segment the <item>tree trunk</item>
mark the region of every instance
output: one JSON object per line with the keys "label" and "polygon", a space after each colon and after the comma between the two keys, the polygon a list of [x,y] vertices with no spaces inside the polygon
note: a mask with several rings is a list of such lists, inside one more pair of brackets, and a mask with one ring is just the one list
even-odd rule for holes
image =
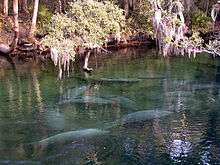
{"label": "tree trunk", "polygon": [[62,4],[61,0],[58,0],[58,10],[57,8],[58,13],[61,13],[62,11]]}
{"label": "tree trunk", "polygon": [[135,6],[137,2],[135,1],[137,0],[123,0],[122,3],[122,8],[124,9],[124,13],[126,18],[135,10]]}
{"label": "tree trunk", "polygon": [[14,37],[14,41],[13,42],[15,43],[12,44],[13,50],[14,50],[17,45],[18,41],[19,34],[19,30],[18,15],[18,0],[13,0],[13,8],[14,22],[14,33],[15,33]]}
{"label": "tree trunk", "polygon": [[35,0],[33,14],[31,27],[29,35],[29,38],[34,38],[34,34],[36,30],[36,25],[38,12],[39,0]]}
{"label": "tree trunk", "polygon": [[4,0],[3,5],[3,15],[8,16],[8,0]]}
{"label": "tree trunk", "polygon": [[6,54],[10,54],[13,50],[14,51],[17,46],[19,35],[19,30],[18,15],[18,0],[13,0],[13,8],[14,24],[14,29],[13,27],[14,33],[14,37],[12,43],[10,45],[4,44],[0,44],[0,53]]}
{"label": "tree trunk", "polygon": [[88,67],[88,61],[91,53],[92,52],[88,51],[85,58],[83,69],[84,71],[89,72],[93,71],[93,69]]}
{"label": "tree trunk", "polygon": [[66,13],[67,1],[66,0],[62,0],[62,13]]}
{"label": "tree trunk", "polygon": [[124,0],[124,7],[123,5],[125,13],[125,17],[127,18],[129,14],[129,0]]}
{"label": "tree trunk", "polygon": [[28,13],[28,7],[27,0],[21,0],[21,11],[25,13]]}
{"label": "tree trunk", "polygon": [[185,11],[186,15],[185,13],[185,20],[187,21],[185,21],[188,27],[190,24],[191,18],[190,14],[192,10],[194,7],[194,1],[192,0],[184,0],[184,4],[183,2]]}

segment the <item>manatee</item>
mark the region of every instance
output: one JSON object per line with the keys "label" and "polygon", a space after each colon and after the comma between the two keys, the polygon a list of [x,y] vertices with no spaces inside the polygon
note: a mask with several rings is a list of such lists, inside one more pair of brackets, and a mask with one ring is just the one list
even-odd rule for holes
{"label": "manatee", "polygon": [[122,117],[122,118],[110,123],[104,124],[103,123],[103,128],[106,129],[111,129],[116,127],[125,126],[130,126],[134,125],[134,126],[138,125],[142,125],[143,124],[147,121],[149,121],[155,119],[159,119],[167,116],[173,113],[169,111],[157,110],[142,110],[144,111],[140,111],[132,113],[131,113]]}
{"label": "manatee", "polygon": [[84,130],[71,131],[58,134],[47,138],[39,141],[39,142],[36,143],[41,146],[45,146],[49,144],[58,143],[63,143],[68,141],[75,140],[83,138],[88,138],[96,136],[103,135],[109,132],[104,130],[98,129],[82,129]]}
{"label": "manatee", "polygon": [[9,160],[0,160],[0,164],[3,165],[39,165],[43,164],[39,161],[24,160],[13,160],[15,161]]}
{"label": "manatee", "polygon": [[139,108],[134,101],[133,101],[128,98],[121,96],[105,96],[101,97],[91,96],[79,96],[81,97],[70,98],[72,99],[65,100],[59,103],[61,105],[71,103],[79,103],[83,104],[87,103],[94,104],[112,104],[117,105],[117,104],[123,107],[128,109],[137,110]]}
{"label": "manatee", "polygon": [[208,84],[196,84],[192,85],[192,89],[196,91],[199,90],[197,91],[204,90],[208,90],[216,88],[219,88],[220,86],[215,84],[210,84],[212,83]]}
{"label": "manatee", "polygon": [[112,101],[116,102],[121,106],[127,109],[136,110],[140,109],[139,108],[139,106],[132,100],[126,97],[120,96],[112,96],[108,99],[114,100]]}
{"label": "manatee", "polygon": [[118,83],[135,83],[141,81],[139,79],[135,79],[123,78],[118,79],[106,78],[102,78],[99,80],[103,82]]}
{"label": "manatee", "polygon": [[72,97],[76,97],[83,94],[88,88],[88,86],[82,86],[75,88],[70,91]]}
{"label": "manatee", "polygon": [[38,123],[37,121],[22,121],[24,120],[18,121],[4,121],[0,120],[0,126],[4,126],[9,125],[9,126],[14,125],[21,126],[30,125],[34,125]]}
{"label": "manatee", "polygon": [[72,89],[68,89],[67,92],[66,92],[60,97],[62,98],[61,102],[65,102],[66,100],[70,100],[69,99],[78,97],[84,93],[88,88],[88,86],[79,86],[81,87],[77,87]]}
{"label": "manatee", "polygon": [[167,78],[164,76],[160,76],[152,77],[154,76],[150,77],[147,77],[141,76],[139,77],[138,78],[138,79],[149,80],[160,80],[161,79],[162,80]]}
{"label": "manatee", "polygon": [[164,117],[169,115],[173,112],[168,111],[156,110],[143,110],[145,111],[140,111],[129,114],[125,116],[121,119],[121,125],[125,125],[129,124],[127,125],[134,123],[141,123],[146,121],[155,119]]}
{"label": "manatee", "polygon": [[194,94],[190,91],[180,91],[176,90],[178,91],[174,91],[166,92],[165,95],[167,97],[175,97],[173,98],[181,97],[188,98],[186,97],[190,97]]}
{"label": "manatee", "polygon": [[99,97],[91,96],[82,96],[84,97],[80,97],[71,99],[64,101],[61,103],[60,104],[75,103],[81,103],[86,104],[84,103],[97,104],[115,104],[116,102],[112,100]]}
{"label": "manatee", "polygon": [[117,83],[136,83],[142,80],[134,78],[90,78],[86,80],[88,81],[98,83],[110,84]]}

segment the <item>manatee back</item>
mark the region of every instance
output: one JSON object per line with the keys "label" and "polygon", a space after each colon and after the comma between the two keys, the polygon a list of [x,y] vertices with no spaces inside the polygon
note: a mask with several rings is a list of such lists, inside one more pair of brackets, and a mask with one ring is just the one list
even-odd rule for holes
{"label": "manatee back", "polygon": [[129,114],[122,118],[122,125],[125,125],[135,123],[143,123],[143,122],[159,118],[161,118],[170,114],[172,113],[168,111],[156,110],[147,110],[145,111],[140,111],[133,113]]}

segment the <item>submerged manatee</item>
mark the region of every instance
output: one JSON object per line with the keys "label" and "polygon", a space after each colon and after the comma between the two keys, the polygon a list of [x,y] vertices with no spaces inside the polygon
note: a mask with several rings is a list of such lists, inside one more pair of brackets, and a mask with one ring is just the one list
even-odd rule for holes
{"label": "submerged manatee", "polygon": [[109,99],[113,101],[118,103],[121,107],[128,109],[134,110],[138,110],[139,108],[139,107],[136,103],[136,102],[126,97],[120,96],[111,96]]}
{"label": "submerged manatee", "polygon": [[209,84],[193,84],[192,86],[192,90],[197,91],[204,90],[208,90],[218,88],[220,88],[220,86],[216,84],[211,83]]}
{"label": "submerged manatee", "polygon": [[140,111],[128,114],[123,117],[122,118],[110,123],[104,124],[103,123],[103,128],[106,129],[111,129],[116,127],[125,126],[130,126],[135,125],[133,126],[140,125],[141,125],[148,121],[155,119],[159,119],[167,116],[173,113],[169,111],[157,110],[143,110],[145,111]]}
{"label": "submerged manatee", "polygon": [[102,78],[99,80],[103,82],[118,83],[135,83],[141,81],[139,79],[135,79],[123,78],[119,79],[107,78]]}
{"label": "submerged manatee", "polygon": [[149,77],[142,76],[138,77],[138,79],[149,80],[163,80],[167,78],[165,76],[161,76]]}
{"label": "submerged manatee", "polygon": [[60,104],[75,103],[79,103],[83,104],[87,103],[94,104],[115,104],[115,101],[112,100],[99,97],[91,96],[82,96],[84,97],[73,98],[59,104],[62,105]]}
{"label": "submerged manatee", "polygon": [[49,144],[56,143],[64,143],[64,142],[78,139],[85,138],[89,138],[95,136],[103,135],[109,132],[107,131],[106,131],[99,129],[82,129],[84,130],[71,131],[62,133],[49,137],[38,142],[37,144],[41,146],[45,146]]}
{"label": "submerged manatee", "polygon": [[87,81],[98,83],[108,84],[121,83],[126,83],[124,84],[129,83],[136,83],[142,80],[134,78],[90,78],[86,80],[89,80]]}
{"label": "submerged manatee", "polygon": [[62,95],[60,99],[59,104],[64,104],[70,102],[71,102],[71,100],[78,97],[84,93],[88,88],[88,86],[79,86],[81,87],[77,87],[72,89],[68,89],[67,92],[66,92]]}
{"label": "submerged manatee", "polygon": [[72,103],[87,104],[85,103],[94,104],[100,104],[100,105],[104,104],[119,105],[124,108],[128,109],[135,110],[139,109],[139,106],[133,101],[128,98],[121,96],[105,96],[101,97],[93,96],[81,96],[79,97],[71,98],[71,99],[63,101],[59,103],[60,105]]}
{"label": "submerged manatee", "polygon": [[0,164],[3,165],[39,165],[43,164],[39,161],[24,160],[13,160],[15,161],[9,160],[0,160]]}
{"label": "submerged manatee", "polygon": [[161,118],[169,115],[173,112],[168,111],[156,110],[147,110],[143,111],[140,111],[129,114],[125,116],[121,119],[121,125],[125,125],[129,124],[127,125],[134,123],[140,123],[150,120],[158,118]]}

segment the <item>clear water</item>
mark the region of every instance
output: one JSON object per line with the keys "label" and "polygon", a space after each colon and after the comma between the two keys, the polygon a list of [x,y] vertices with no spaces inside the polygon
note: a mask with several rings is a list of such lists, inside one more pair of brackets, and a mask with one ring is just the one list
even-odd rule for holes
{"label": "clear water", "polygon": [[219,80],[220,64],[219,59],[213,59],[206,55],[202,55],[190,59],[182,57],[163,58],[156,56],[154,51],[141,49],[131,50],[125,49],[104,57],[93,59],[92,67],[96,70],[91,74],[86,74],[76,69],[69,77],[61,81],[57,80],[57,73],[50,63],[44,63],[40,65],[35,64],[16,66],[16,70],[8,69],[0,69],[0,164],[21,165],[33,165],[37,164],[50,165],[104,164],[109,165],[141,165],[200,164],[220,164],[220,85]]}

